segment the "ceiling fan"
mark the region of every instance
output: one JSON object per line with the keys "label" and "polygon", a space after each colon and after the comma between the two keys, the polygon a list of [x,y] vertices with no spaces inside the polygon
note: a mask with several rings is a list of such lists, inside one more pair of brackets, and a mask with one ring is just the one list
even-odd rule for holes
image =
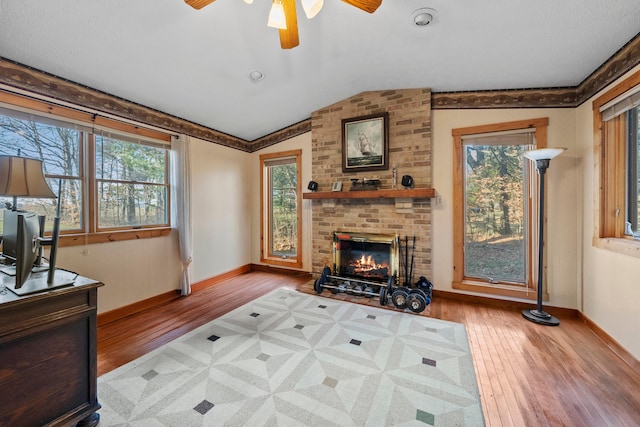
{"label": "ceiling fan", "polygon": [[[282,49],[290,49],[299,45],[296,5],[296,0],[272,0],[272,7],[269,16],[269,21],[268,25],[279,29],[279,36]],[[369,13],[374,13],[381,4],[383,0],[341,0],[347,3]],[[322,8],[324,0],[300,0],[306,15],[310,19],[314,17]],[[189,5],[198,10],[214,2],[216,0],[183,0]],[[243,0],[247,3],[252,3],[254,0]]]}

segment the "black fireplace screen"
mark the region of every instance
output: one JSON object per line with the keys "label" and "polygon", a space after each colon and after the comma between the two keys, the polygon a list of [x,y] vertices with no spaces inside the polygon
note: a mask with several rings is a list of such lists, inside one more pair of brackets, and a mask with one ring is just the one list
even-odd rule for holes
{"label": "black fireplace screen", "polygon": [[334,273],[339,276],[351,277],[375,281],[387,281],[391,275],[397,277],[398,271],[398,237],[394,235],[334,232]]}

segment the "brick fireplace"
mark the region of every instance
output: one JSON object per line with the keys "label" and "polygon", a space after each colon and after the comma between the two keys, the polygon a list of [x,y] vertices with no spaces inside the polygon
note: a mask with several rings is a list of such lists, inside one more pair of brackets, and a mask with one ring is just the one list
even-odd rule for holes
{"label": "brick fireplace", "polygon": [[351,277],[369,281],[386,282],[392,276],[397,279],[399,275],[399,243],[398,236],[394,234],[376,234],[356,232],[335,232],[333,242],[333,274],[343,277]]}
{"label": "brick fireplace", "polygon": [[[416,236],[414,278],[421,276],[431,277],[431,199],[427,197],[397,197],[392,189],[392,166],[396,165],[398,177],[398,187],[402,189],[399,177],[410,174],[414,179],[416,189],[431,188],[431,94],[429,88],[364,92],[312,113],[312,179],[318,183],[318,192],[331,192],[333,182],[342,181],[344,191],[328,198],[312,200],[312,271],[317,274],[326,266],[333,267],[334,232],[367,233],[386,235],[397,234],[400,238]],[[342,173],[342,139],[341,119],[389,112],[389,170]],[[348,191],[351,178],[379,179],[381,184],[376,197],[352,198]]]}

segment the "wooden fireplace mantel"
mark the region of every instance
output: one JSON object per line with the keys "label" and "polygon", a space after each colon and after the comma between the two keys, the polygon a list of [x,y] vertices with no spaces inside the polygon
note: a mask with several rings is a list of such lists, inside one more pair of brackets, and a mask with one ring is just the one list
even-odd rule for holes
{"label": "wooden fireplace mantel", "polygon": [[425,198],[432,198],[436,196],[436,190],[433,188],[420,188],[418,189],[377,190],[363,191],[340,191],[318,192],[311,192],[303,193],[303,199],[310,199],[314,200],[323,199],[387,199],[410,198],[414,199]]}

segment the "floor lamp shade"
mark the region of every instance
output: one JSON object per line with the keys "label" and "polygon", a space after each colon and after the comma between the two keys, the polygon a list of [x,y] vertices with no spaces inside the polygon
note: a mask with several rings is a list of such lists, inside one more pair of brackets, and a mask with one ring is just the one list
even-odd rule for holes
{"label": "floor lamp shade", "polygon": [[525,157],[536,162],[536,167],[540,177],[539,184],[539,190],[538,213],[539,224],[538,229],[539,233],[538,238],[538,264],[537,287],[537,305],[536,309],[527,309],[522,312],[524,318],[536,323],[549,326],[556,326],[560,323],[558,319],[545,312],[542,305],[543,283],[543,250],[544,228],[545,174],[551,160],[564,152],[566,148],[544,148],[523,153]]}

